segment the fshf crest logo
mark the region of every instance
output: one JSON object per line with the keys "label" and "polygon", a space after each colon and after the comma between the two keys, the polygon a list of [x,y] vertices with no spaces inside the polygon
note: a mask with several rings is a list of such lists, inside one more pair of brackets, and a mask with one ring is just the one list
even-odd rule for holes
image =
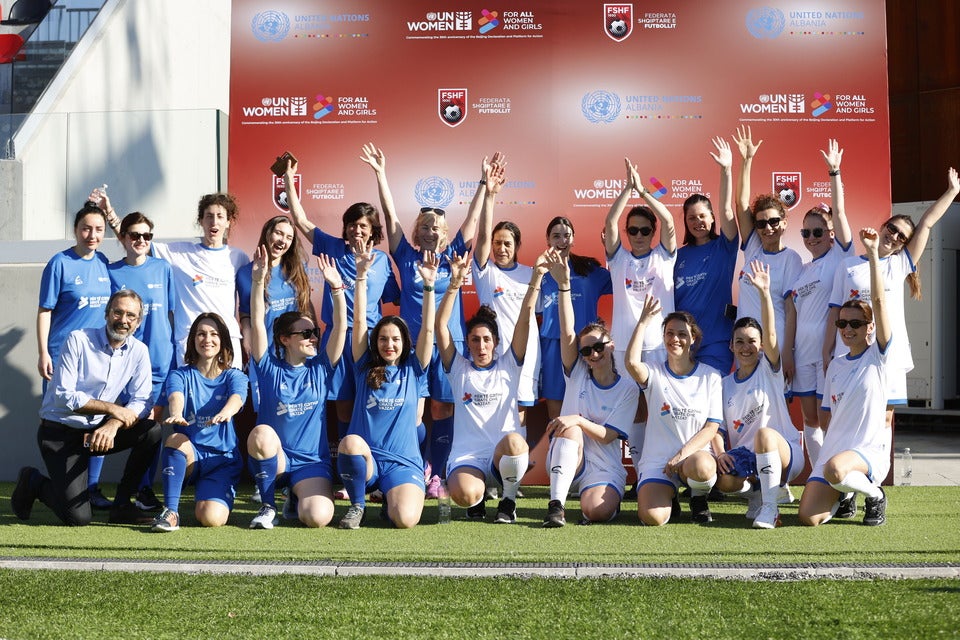
{"label": "fshf crest logo", "polygon": [[267,10],[255,14],[251,22],[251,29],[254,36],[259,40],[265,42],[276,42],[284,39],[288,34],[290,30],[290,18],[286,13],[274,10]]}
{"label": "fshf crest logo", "polygon": [[617,42],[621,42],[628,38],[631,34],[633,29],[633,4],[615,3],[617,4],[604,4],[604,30],[607,36]]}
{"label": "fshf crest logo", "polygon": [[[273,196],[272,198],[274,206],[283,213],[289,213],[290,210],[284,183],[284,178],[271,175],[273,186]],[[294,188],[299,199],[301,195],[301,174],[295,174],[293,180]]]}
{"label": "fshf crest logo", "polygon": [[456,127],[464,121],[467,115],[467,88],[443,88],[438,90],[438,114],[442,122],[451,127]]}
{"label": "fshf crest logo", "polygon": [[799,204],[801,197],[801,172],[773,172],[773,193],[777,195],[785,207],[789,210],[793,209]]}

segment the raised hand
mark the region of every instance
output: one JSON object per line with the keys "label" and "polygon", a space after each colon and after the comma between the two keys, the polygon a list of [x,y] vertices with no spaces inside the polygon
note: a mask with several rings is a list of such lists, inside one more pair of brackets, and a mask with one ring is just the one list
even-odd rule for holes
{"label": "raised hand", "polygon": [[542,256],[545,262],[547,269],[554,279],[558,284],[565,283],[569,283],[570,274],[569,270],[569,266],[565,256],[555,249],[548,249]]}
{"label": "raised hand", "polygon": [[879,243],[879,234],[873,227],[866,227],[860,230],[860,240],[865,249],[868,254],[877,254]]}
{"label": "raised hand", "polygon": [[252,262],[252,274],[254,282],[262,281],[268,268],[268,252],[265,245],[259,245],[255,250]]}
{"label": "raised hand", "polygon": [[371,166],[375,172],[379,174],[385,172],[385,156],[382,150],[378,148],[372,143],[365,143],[362,148],[361,160]]}
{"label": "raised hand", "polygon": [[424,250],[422,260],[418,262],[416,266],[425,286],[432,286],[436,283],[437,271],[440,261],[440,256],[434,252]]}
{"label": "raised hand", "polygon": [[354,256],[356,265],[357,278],[365,276],[374,262],[374,255],[372,251],[372,241],[368,241],[364,244],[359,243],[351,244],[351,250]]}
{"label": "raised hand", "polygon": [[958,172],[955,168],[951,167],[948,170],[947,179],[948,177],[948,186],[950,190],[955,191],[960,191],[960,180],[958,180]]}
{"label": "raised hand", "polygon": [[487,182],[487,190],[491,193],[496,194],[500,192],[505,182],[505,172],[504,165],[494,162],[489,165],[485,170],[484,175]]}
{"label": "raised hand", "polygon": [[629,185],[640,194],[644,194],[644,188],[638,172],[637,165],[631,163],[630,159],[626,157],[624,158],[627,174],[627,184]]}
{"label": "raised hand", "polygon": [[455,252],[451,254],[449,261],[451,272],[450,281],[462,283],[466,276],[467,270],[469,267],[468,257],[469,259],[469,252],[462,255]]}
{"label": "raised hand", "polygon": [[743,277],[751,284],[761,291],[769,291],[770,284],[769,265],[758,260],[754,260],[749,264],[753,273],[746,272]]}
{"label": "raised hand", "polygon": [[284,174],[284,178],[288,181],[292,181],[294,177],[297,172],[298,167],[298,163],[296,159],[292,158],[288,158],[286,164],[286,168]]}
{"label": "raised hand", "polygon": [[763,141],[761,140],[755,144],[752,142],[752,132],[750,126],[746,125],[741,125],[733,136],[733,140],[737,145],[742,158],[745,159],[753,158]]}
{"label": "raised hand", "polygon": [[730,168],[732,165],[732,152],[728,142],[719,136],[712,139],[712,141],[717,151],[716,153],[710,151],[709,153],[716,163],[722,167]]}
{"label": "raised hand", "polygon": [[499,151],[496,151],[491,159],[489,159],[485,156],[482,161],[481,168],[482,175],[485,175],[491,165],[498,164],[502,167],[505,167],[506,163],[506,156]]}
{"label": "raised hand", "polygon": [[833,139],[828,139],[828,150],[826,151],[821,150],[824,159],[829,171],[834,172],[839,171],[842,159],[843,149],[840,149],[837,140]]}
{"label": "raised hand", "polygon": [[638,322],[645,322],[661,313],[662,307],[660,300],[648,293],[645,297],[643,308]]}
{"label": "raised hand", "polygon": [[343,284],[342,278],[334,260],[324,253],[317,256],[317,263],[326,284],[332,289],[337,289],[342,288]]}

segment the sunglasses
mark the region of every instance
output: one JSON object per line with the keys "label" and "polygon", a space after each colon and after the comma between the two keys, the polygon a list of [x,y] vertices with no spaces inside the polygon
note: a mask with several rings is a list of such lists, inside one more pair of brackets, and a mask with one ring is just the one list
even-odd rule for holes
{"label": "sunglasses", "polygon": [[765,220],[759,219],[755,220],[754,223],[756,229],[761,230],[768,226],[772,228],[779,226],[783,219],[779,217],[773,217]]}
{"label": "sunglasses", "polygon": [[294,331],[287,334],[289,336],[299,336],[303,339],[309,339],[312,337],[319,339],[321,334],[319,328],[316,327],[299,331]]}
{"label": "sunglasses", "polygon": [[149,242],[153,239],[154,235],[152,232],[141,233],[139,232],[129,232],[129,230],[126,234],[128,238],[134,241],[144,240]]}
{"label": "sunglasses", "polygon": [[583,347],[578,350],[579,354],[584,357],[589,357],[591,353],[599,354],[603,352],[605,348],[609,343],[609,341],[599,341],[591,345]]}
{"label": "sunglasses", "polygon": [[826,234],[827,230],[823,228],[815,228],[811,230],[809,229],[801,229],[800,234],[805,239],[811,237],[811,234],[815,238],[820,238]]}
{"label": "sunglasses", "polygon": [[420,210],[420,214],[429,213],[433,213],[440,216],[445,216],[445,210],[437,208],[429,207],[422,207]]}
{"label": "sunglasses", "polygon": [[836,327],[840,329],[845,329],[848,325],[853,329],[857,330],[870,324],[864,320],[847,320],[839,319],[835,321]]}
{"label": "sunglasses", "polygon": [[639,234],[645,237],[650,236],[653,232],[653,227],[642,227],[630,226],[626,228],[628,234],[632,236]]}
{"label": "sunglasses", "polygon": [[888,233],[897,241],[904,244],[908,242],[909,238],[892,223],[887,223],[885,226]]}

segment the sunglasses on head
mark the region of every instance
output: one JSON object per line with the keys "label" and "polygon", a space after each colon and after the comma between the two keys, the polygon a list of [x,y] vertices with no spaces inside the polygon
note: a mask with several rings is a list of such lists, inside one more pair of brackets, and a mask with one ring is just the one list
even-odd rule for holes
{"label": "sunglasses on head", "polygon": [[129,230],[126,234],[128,238],[134,241],[140,241],[141,239],[147,241],[151,241],[154,236],[153,232],[147,232],[143,233],[137,232],[129,232]]}
{"label": "sunglasses on head", "polygon": [[782,217],[773,217],[765,220],[759,219],[755,220],[754,224],[756,229],[761,230],[768,226],[772,228],[778,227],[782,220]]}
{"label": "sunglasses on head", "polygon": [[800,233],[803,238],[807,238],[811,237],[811,235],[815,238],[820,238],[826,234],[827,230],[823,228],[815,228],[811,230],[809,229],[801,229]]}
{"label": "sunglasses on head", "polygon": [[599,354],[603,352],[605,348],[609,343],[609,341],[599,341],[591,345],[582,347],[578,351],[581,356],[585,357],[589,357],[591,353]]}
{"label": "sunglasses on head", "polygon": [[310,329],[306,329],[299,331],[294,331],[287,334],[289,336],[299,336],[303,339],[308,339],[312,337],[319,339],[321,334],[319,328],[315,327]]}
{"label": "sunglasses on head", "polygon": [[420,210],[420,214],[431,213],[441,216],[445,216],[445,210],[437,208],[429,207],[422,207]]}
{"label": "sunglasses on head", "polygon": [[835,321],[836,327],[840,329],[845,329],[848,325],[852,328],[856,330],[866,326],[870,323],[864,320],[847,320],[839,319]]}
{"label": "sunglasses on head", "polygon": [[626,228],[628,234],[632,236],[639,234],[645,237],[650,236],[653,232],[653,227],[642,227],[630,226]]}
{"label": "sunglasses on head", "polygon": [[899,229],[892,223],[887,223],[885,226],[889,234],[897,241],[904,244],[908,242],[909,238]]}

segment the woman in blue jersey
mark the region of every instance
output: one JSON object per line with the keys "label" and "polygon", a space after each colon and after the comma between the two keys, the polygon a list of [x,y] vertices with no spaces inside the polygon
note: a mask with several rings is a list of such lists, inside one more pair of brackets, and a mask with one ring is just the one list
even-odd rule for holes
{"label": "woman in blue jersey", "polygon": [[[152,369],[152,385],[153,419],[159,421],[163,407],[158,404],[174,358],[173,327],[173,311],[176,305],[176,295],[174,290],[172,270],[169,263],[149,256],[154,226],[152,221],[140,212],[134,212],[125,216],[119,228],[118,236],[126,252],[126,257],[108,265],[112,291],[131,290],[137,292],[143,302],[143,318],[135,336],[148,347]],[[159,458],[148,469],[138,491],[136,503],[142,510],[158,510],[161,506],[153,492],[152,486]]]}
{"label": "woman in blue jersey", "polygon": [[262,499],[262,507],[251,523],[250,528],[271,529],[276,515],[275,488],[278,480],[288,484],[298,507],[297,517],[308,527],[323,527],[331,521],[334,512],[331,463],[326,441],[326,399],[333,370],[342,355],[346,331],[346,311],[342,280],[334,262],[325,255],[318,258],[320,268],[334,303],[333,324],[325,352],[318,355],[319,330],[310,315],[297,311],[288,311],[277,317],[272,328],[272,339],[268,339],[264,298],[270,248],[262,244],[255,253],[252,272],[252,287],[249,306],[251,326],[250,340],[253,368],[259,380],[261,399],[258,422],[247,439],[248,463]]}
{"label": "woman in blue jersey", "polygon": [[234,357],[229,330],[223,319],[213,312],[198,315],[188,332],[185,365],[171,372],[166,385],[169,415],[165,422],[174,426],[174,433],[166,439],[161,455],[165,507],[152,523],[152,531],[169,532],[180,528],[179,506],[182,487],[185,481],[195,486],[195,517],[202,526],[215,527],[226,524],[235,496],[235,486],[239,479],[243,464],[232,419],[243,406],[246,399],[248,379],[239,369],[230,368]]}
{"label": "woman in blue jersey", "polygon": [[[41,279],[37,321],[38,370],[43,380],[44,392],[58,361],[61,347],[72,330],[97,327],[104,325],[104,314],[111,292],[107,258],[98,250],[103,240],[107,224],[105,211],[93,201],[89,201],[75,214],[74,227],[75,245],[57,254],[45,266]],[[103,456],[91,456],[88,476],[91,507],[98,509],[109,509],[113,503],[103,496],[98,486]]]}
{"label": "woman in blue jersey", "polygon": [[419,332],[415,350],[406,322],[398,316],[384,316],[368,334],[365,315],[367,274],[374,260],[369,242],[364,252],[356,254],[357,274],[352,350],[356,366],[355,379],[359,401],[355,403],[348,434],[341,441],[338,449],[337,468],[352,504],[338,525],[343,529],[358,529],[365,518],[365,491],[379,488],[384,496],[383,514],[398,528],[411,528],[419,522],[424,502],[423,460],[420,452],[418,431],[427,390],[427,368],[433,353],[435,310],[434,297],[438,260],[434,254],[426,252],[417,267],[423,293]]}

